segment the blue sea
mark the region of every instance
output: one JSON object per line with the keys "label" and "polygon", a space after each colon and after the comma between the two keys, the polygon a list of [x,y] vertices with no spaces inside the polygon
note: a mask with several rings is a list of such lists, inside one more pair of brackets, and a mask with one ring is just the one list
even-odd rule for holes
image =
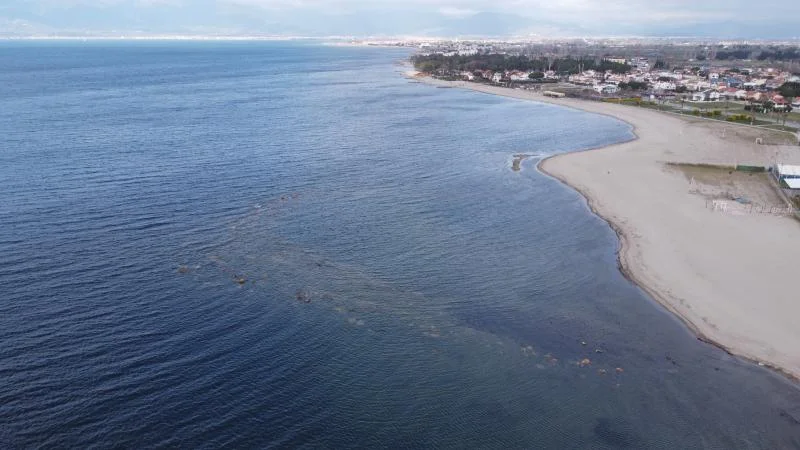
{"label": "blue sea", "polygon": [[[311,42],[0,42],[0,448],[552,448],[775,449],[800,448],[800,390],[794,382],[702,342],[617,270],[617,237],[576,192],[537,171],[536,164],[543,157],[632,139],[631,129],[620,121],[563,108],[416,83],[402,77],[409,49],[333,47]],[[511,170],[514,154],[528,154],[519,171]]]}

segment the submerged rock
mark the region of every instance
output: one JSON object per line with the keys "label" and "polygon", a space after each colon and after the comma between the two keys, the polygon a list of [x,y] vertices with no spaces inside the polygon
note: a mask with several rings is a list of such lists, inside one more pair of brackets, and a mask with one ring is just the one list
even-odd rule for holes
{"label": "submerged rock", "polygon": [[296,300],[299,302],[310,303],[311,301],[311,294],[308,290],[304,289],[303,289],[296,291]]}

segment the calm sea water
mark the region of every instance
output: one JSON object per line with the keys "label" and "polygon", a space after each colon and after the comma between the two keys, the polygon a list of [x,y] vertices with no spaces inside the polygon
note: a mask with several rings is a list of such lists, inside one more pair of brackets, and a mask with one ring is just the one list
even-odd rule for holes
{"label": "calm sea water", "polygon": [[[404,50],[265,43],[3,43],[0,51],[0,447],[159,447],[654,448],[800,448],[800,389],[782,378],[701,342],[618,273],[615,257],[617,238],[576,193],[535,171],[537,157],[630,139],[629,127],[611,119],[561,108],[412,83],[401,76]],[[518,173],[511,169],[514,153],[532,154]]]}

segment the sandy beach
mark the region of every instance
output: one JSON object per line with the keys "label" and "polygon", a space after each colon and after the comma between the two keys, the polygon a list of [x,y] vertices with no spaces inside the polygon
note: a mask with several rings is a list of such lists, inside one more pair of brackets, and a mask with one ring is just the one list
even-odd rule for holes
{"label": "sandy beach", "polygon": [[[789,136],[758,129],[672,115],[637,107],[571,99],[551,99],[534,92],[462,82],[447,82],[425,78],[425,82],[445,86],[465,88],[486,93],[555,104],[610,116],[631,125],[637,138],[623,144],[547,158],[539,164],[540,170],[579,191],[587,200],[589,207],[608,222],[620,238],[619,261],[622,271],[661,304],[683,320],[702,339],[796,379],[800,377],[800,297],[793,284],[800,247],[800,221],[778,212],[787,204],[769,185],[766,174],[747,174],[694,166],[698,164],[730,165],[745,164],[765,166],[776,162],[800,164],[800,147],[789,144]],[[749,205],[729,200],[731,196],[746,197]],[[767,145],[755,144],[758,138]]]}

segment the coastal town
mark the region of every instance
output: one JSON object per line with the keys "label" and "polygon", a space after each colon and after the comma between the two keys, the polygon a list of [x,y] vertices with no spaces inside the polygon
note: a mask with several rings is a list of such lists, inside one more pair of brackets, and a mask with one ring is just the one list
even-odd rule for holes
{"label": "coastal town", "polygon": [[442,79],[474,82],[527,90],[540,90],[572,97],[609,101],[617,101],[681,113],[793,132],[800,130],[800,51],[795,47],[775,51],[774,47],[752,46],[694,45],[678,54],[674,45],[661,45],[644,48],[640,45],[584,47],[550,45],[536,47],[504,44],[442,43],[435,45],[421,44],[419,52],[413,59],[416,69]]}
{"label": "coastal town", "polygon": [[[422,43],[411,61],[419,72],[439,80],[534,92],[550,98],[573,98],[649,108],[664,112],[748,126],[785,134],[794,145],[800,143],[800,46],[764,44],[689,43],[684,45],[659,42],[645,45],[641,42],[584,42],[571,44],[554,42],[543,44],[452,42]],[[775,185],[785,197],[789,208],[800,207],[800,168],[776,159],[763,169],[772,173]]]}

